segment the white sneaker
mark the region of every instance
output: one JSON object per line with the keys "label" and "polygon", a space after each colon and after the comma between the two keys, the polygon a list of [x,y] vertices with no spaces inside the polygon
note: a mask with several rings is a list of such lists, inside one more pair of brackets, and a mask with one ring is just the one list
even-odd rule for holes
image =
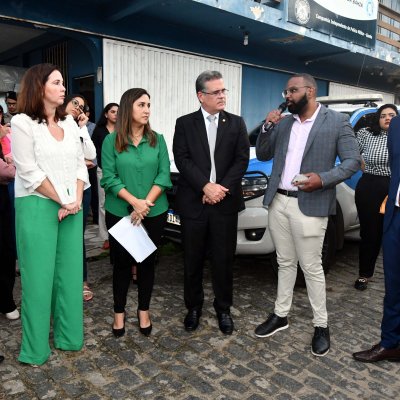
{"label": "white sneaker", "polygon": [[20,314],[17,308],[13,311],[5,314],[6,318],[10,320],[15,320],[19,318],[20,318]]}

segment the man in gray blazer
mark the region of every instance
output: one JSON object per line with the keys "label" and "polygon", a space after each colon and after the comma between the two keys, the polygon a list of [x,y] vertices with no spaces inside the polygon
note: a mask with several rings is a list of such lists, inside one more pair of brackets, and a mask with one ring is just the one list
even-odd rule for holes
{"label": "man in gray blazer", "polygon": [[[361,160],[356,139],[352,129],[344,115],[327,108],[316,101],[317,85],[314,78],[307,74],[297,74],[290,78],[283,93],[291,114],[282,118],[280,110],[270,111],[257,141],[256,149],[257,159],[264,161],[274,158],[272,173],[264,199],[264,204],[268,209],[268,224],[276,249],[279,266],[277,295],[274,312],[268,316],[267,320],[256,328],[255,333],[257,337],[267,337],[288,327],[287,316],[291,306],[298,262],[303,270],[313,314],[314,335],[312,341],[311,352],[317,356],[324,356],[329,351],[330,341],[326,303],[325,279],[322,265],[321,252],[329,215],[335,214],[336,200],[336,185],[351,176],[360,168]],[[335,160],[338,155],[342,162],[335,167]]]}

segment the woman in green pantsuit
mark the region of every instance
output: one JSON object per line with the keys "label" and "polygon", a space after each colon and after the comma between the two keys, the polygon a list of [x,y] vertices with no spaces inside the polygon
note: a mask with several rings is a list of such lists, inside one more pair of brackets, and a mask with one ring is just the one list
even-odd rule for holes
{"label": "woman in green pantsuit", "polygon": [[16,168],[15,188],[16,226],[17,244],[22,286],[22,341],[19,361],[37,366],[45,363],[50,354],[49,336],[51,321],[53,326],[54,347],[63,350],[80,350],[83,345],[82,266],[82,218],[81,205],[84,186],[88,184],[88,175],[79,138],[79,129],[71,116],[67,116],[58,107],[63,104],[65,93],[62,76],[56,66],[49,64],[39,64],[29,69],[23,77],[18,102],[18,115],[14,116],[11,122],[13,137],[13,155]]}

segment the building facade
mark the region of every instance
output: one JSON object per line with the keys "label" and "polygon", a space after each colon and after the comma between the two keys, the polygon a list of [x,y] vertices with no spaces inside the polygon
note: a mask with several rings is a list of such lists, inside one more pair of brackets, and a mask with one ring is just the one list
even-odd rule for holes
{"label": "building facade", "polygon": [[[130,87],[144,87],[151,93],[153,113],[151,119],[154,129],[164,134],[170,145],[176,118],[198,107],[194,86],[195,77],[204,69],[218,69],[224,74],[228,94],[228,110],[244,117],[249,129],[263,119],[268,110],[277,106],[281,101],[281,92],[289,76],[294,73],[306,72],[316,76],[319,87],[319,95],[328,95],[331,91],[362,92],[369,91],[384,93],[398,103],[400,90],[400,3],[396,0],[286,0],[130,0],[83,0],[79,3],[68,1],[55,4],[46,0],[39,3],[21,0],[4,2],[0,11],[0,66],[26,68],[40,62],[53,62],[60,66],[70,93],[79,92],[85,95],[98,118],[102,108],[107,102],[118,102],[122,93]],[[1,91],[13,84],[12,79],[5,78],[5,85]]]}

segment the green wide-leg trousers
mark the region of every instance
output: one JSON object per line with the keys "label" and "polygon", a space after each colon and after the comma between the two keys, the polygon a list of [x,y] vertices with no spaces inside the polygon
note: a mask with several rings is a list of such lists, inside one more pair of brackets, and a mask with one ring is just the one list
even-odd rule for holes
{"label": "green wide-leg trousers", "polygon": [[21,350],[18,358],[20,362],[40,365],[46,362],[50,354],[49,337],[51,319],[53,324],[54,347],[63,350],[80,350],[83,345],[83,306],[82,295],[83,245],[82,211],[75,215],[70,215],[59,223],[57,214],[60,206],[51,200],[32,195],[16,198],[15,204],[16,212],[16,230],[19,265],[21,274],[22,298],[21,312],[22,328],[22,339]]}

